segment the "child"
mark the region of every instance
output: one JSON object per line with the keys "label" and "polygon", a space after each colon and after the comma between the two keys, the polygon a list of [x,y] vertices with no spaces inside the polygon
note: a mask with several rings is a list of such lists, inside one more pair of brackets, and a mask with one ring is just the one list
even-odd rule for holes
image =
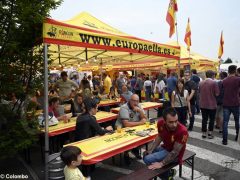
{"label": "child", "polygon": [[60,156],[62,160],[65,164],[64,170],[65,180],[85,180],[85,178],[82,174],[78,167],[81,163],[82,160],[81,151],[78,147],[74,146],[67,146],[62,149],[61,154]]}

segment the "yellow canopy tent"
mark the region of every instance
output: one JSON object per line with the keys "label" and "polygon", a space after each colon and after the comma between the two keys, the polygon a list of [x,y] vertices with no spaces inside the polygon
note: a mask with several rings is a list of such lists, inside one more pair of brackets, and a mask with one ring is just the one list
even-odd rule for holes
{"label": "yellow canopy tent", "polygon": [[70,20],[62,22],[51,19],[46,19],[43,25],[44,60],[44,108],[45,130],[45,164],[45,179],[48,179],[48,164],[47,166],[49,150],[48,127],[49,118],[48,113],[48,59],[52,60],[51,67],[68,66],[72,66],[76,65],[80,67],[92,65],[97,69],[103,65],[108,65],[110,69],[117,63],[123,62],[128,63],[143,62],[144,59],[155,63],[161,61],[168,59],[172,59],[179,60],[180,52],[180,46],[175,46],[162,44],[149,41],[134,37],[124,33],[102,22],[96,18],[84,12]]}
{"label": "yellow canopy tent", "polygon": [[[216,59],[211,59],[203,56],[197,53],[190,51],[190,55],[186,47],[183,47],[185,46],[179,44],[181,50],[180,55],[180,60],[181,68],[182,68],[186,65],[191,65],[191,68],[197,69],[199,71],[213,70],[217,70],[219,63],[220,62]],[[177,65],[173,64],[177,62],[173,60],[170,60],[165,62],[165,66],[167,66],[169,70],[170,69],[174,69],[176,66]],[[170,42],[166,44],[173,45],[177,45],[177,42],[173,41],[175,42]]]}
{"label": "yellow canopy tent", "polygon": [[170,59],[178,60],[180,53],[180,47],[167,44],[168,45],[153,42],[134,37],[120,31],[104,23],[96,18],[85,12],[67,21],[58,21],[48,18],[44,24],[43,31],[44,43],[51,44],[48,48],[48,53],[52,61],[51,66],[56,68],[60,66],[77,66],[81,68],[89,68],[98,70],[100,65],[102,65],[106,68],[119,68],[132,66],[133,68],[140,67],[163,65],[163,61]]}

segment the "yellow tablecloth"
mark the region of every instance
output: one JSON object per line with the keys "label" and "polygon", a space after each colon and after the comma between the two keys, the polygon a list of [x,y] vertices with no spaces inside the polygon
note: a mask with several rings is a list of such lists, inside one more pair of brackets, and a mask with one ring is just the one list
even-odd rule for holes
{"label": "yellow tablecloth", "polygon": [[[94,164],[110,157],[120,153],[131,149],[144,144],[151,141],[155,138],[157,134],[156,126],[155,124],[148,127],[145,125],[138,126],[130,128],[123,128],[121,133],[114,132],[116,133],[110,135],[98,136],[84,140],[65,145],[67,146],[72,145],[79,147],[82,151],[83,160],[83,164]],[[139,131],[145,130],[150,128],[154,129],[147,136],[143,137],[137,136],[134,132]],[[132,133],[128,132],[125,131],[128,130],[136,130]]]}
{"label": "yellow tablecloth", "polygon": [[[76,117],[70,119],[70,122],[66,123],[65,123],[62,121],[61,121],[55,126],[50,126],[49,129],[49,136],[54,136],[68,132],[75,130],[76,122]],[[100,123],[112,120],[117,119],[117,115],[113,113],[109,112],[99,111],[95,116],[97,120],[98,123]],[[43,128],[41,131],[44,132],[45,132]]]}
{"label": "yellow tablecloth", "polygon": [[105,100],[101,100],[99,104],[97,105],[100,107],[105,106],[116,105],[120,103],[121,103],[121,102],[120,98],[115,99],[117,100],[111,100],[109,99]]}
{"label": "yellow tablecloth", "polygon": [[[140,103],[140,104],[144,110],[148,110],[152,108],[162,107],[162,103],[150,102],[142,102],[144,103]],[[112,108],[111,111],[111,112],[116,113],[118,113],[120,109],[120,107],[116,108]]]}

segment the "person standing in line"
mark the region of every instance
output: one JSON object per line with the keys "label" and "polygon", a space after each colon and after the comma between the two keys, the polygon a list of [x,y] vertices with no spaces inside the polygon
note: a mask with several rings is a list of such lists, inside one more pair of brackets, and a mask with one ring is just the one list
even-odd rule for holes
{"label": "person standing in line", "polygon": [[79,76],[78,74],[74,74],[71,80],[75,82],[77,85],[78,83],[78,87],[80,85]]}
{"label": "person standing in line", "polygon": [[93,81],[92,79],[94,90],[98,89],[96,88],[101,86],[100,85],[99,76],[95,75],[93,78]]}
{"label": "person standing in line", "polygon": [[169,100],[171,103],[172,92],[174,91],[177,84],[177,78],[175,76],[175,72],[171,72],[170,76],[167,80],[167,88]]}
{"label": "person standing in line", "polygon": [[215,74],[213,71],[209,70],[207,71],[206,72],[206,78],[205,80],[200,82],[199,87],[200,106],[202,114],[202,138],[206,138],[207,136],[207,127],[208,119],[209,117],[208,133],[208,137],[209,139],[213,139],[214,136],[213,135],[214,124],[217,106],[216,97],[217,96],[220,94],[219,89],[217,84],[214,80]]}
{"label": "person standing in line", "polygon": [[56,82],[55,87],[57,89],[59,89],[58,94],[59,94],[59,98],[61,99],[63,103],[66,103],[71,100],[72,96],[72,88],[78,89],[79,88],[78,84],[73,81],[69,79],[68,78],[67,72],[63,71],[62,73],[61,71],[61,79],[60,79]]}
{"label": "person standing in line", "polygon": [[184,88],[188,91],[190,104],[191,106],[191,112],[190,121],[188,129],[190,131],[192,131],[195,119],[194,114],[195,116],[195,109],[196,97],[195,93],[197,90],[197,86],[194,81],[193,82],[190,78],[190,73],[189,71],[185,71],[184,74],[184,82],[185,80]]}
{"label": "person standing in line", "polygon": [[240,67],[238,68],[237,69],[237,76],[240,77]]}
{"label": "person standing in line", "polygon": [[223,145],[227,145],[228,137],[228,124],[231,113],[232,113],[234,117],[235,125],[236,132],[235,141],[237,141],[239,132],[239,109],[240,101],[239,97],[240,87],[240,78],[236,76],[236,74],[237,66],[233,65],[228,66],[228,70],[229,76],[223,80],[223,88],[224,92],[223,101],[223,138],[222,143]]}
{"label": "person standing in line", "polygon": [[164,79],[162,74],[159,74],[159,75],[156,81],[155,80],[154,93],[158,93],[159,97],[159,99],[164,99],[165,88],[165,84]]}
{"label": "person standing in line", "polygon": [[215,128],[218,129],[219,129],[219,133],[222,133],[223,119],[223,105],[222,107],[223,101],[223,96],[224,92],[223,91],[223,87],[222,82],[223,84],[223,78],[224,80],[227,76],[227,73],[225,72],[221,72],[220,75],[220,80],[218,81],[217,82],[219,89],[220,93],[219,96],[216,97],[217,103],[217,107],[215,121],[216,119],[216,124]]}
{"label": "person standing in line", "polygon": [[89,82],[91,90],[92,92],[94,89],[94,88],[92,80],[92,76],[90,75],[88,75],[87,79]]}
{"label": "person standing in line", "polygon": [[189,111],[189,116],[191,116],[191,108],[189,100],[189,95],[187,90],[185,89],[184,88],[184,81],[183,79],[179,79],[177,83],[177,85],[175,89],[172,93],[172,100],[171,105],[177,112],[178,116],[178,120],[182,125],[186,126],[187,122],[187,115]]}
{"label": "person standing in line", "polygon": [[[199,76],[197,74],[197,70],[196,69],[192,69],[191,72],[192,73],[191,80],[192,80],[196,83],[197,87],[197,89],[198,89],[199,89],[199,85],[200,81],[201,81]],[[200,113],[199,100],[199,94],[198,90],[196,92],[196,105],[195,103],[196,109],[196,113],[199,114]]]}
{"label": "person standing in line", "polygon": [[112,83],[111,79],[108,75],[107,73],[103,73],[103,80],[104,78],[103,82],[103,86],[104,90],[103,94],[109,94],[110,92],[110,88],[112,87]]}
{"label": "person standing in line", "polygon": [[[58,80],[55,85],[55,90],[59,89],[58,93],[59,95],[61,105],[62,104],[70,104],[71,106],[71,112],[75,113],[74,112],[74,104],[72,98],[74,97],[74,93],[79,89],[79,85],[73,81],[69,79],[68,78],[67,72],[63,71],[62,73],[61,71],[61,79]],[[73,88],[75,89],[73,92]]]}
{"label": "person standing in line", "polygon": [[117,90],[118,94],[121,94],[122,92],[122,86],[127,84],[127,83],[124,77],[124,74],[121,73],[119,77],[116,81]]}
{"label": "person standing in line", "polygon": [[141,92],[143,88],[143,81],[141,77],[141,74],[138,74],[138,77],[136,82],[135,85],[134,89],[136,94],[139,96],[139,102],[141,102]]}
{"label": "person standing in line", "polygon": [[150,102],[151,101],[152,87],[152,83],[149,78],[150,77],[146,77],[146,82],[145,80],[144,85],[145,96],[146,100],[145,98],[146,102]]}
{"label": "person standing in line", "polygon": [[135,76],[132,76],[130,80],[131,88],[131,92],[134,93],[135,93],[134,89],[136,82],[137,81]]}

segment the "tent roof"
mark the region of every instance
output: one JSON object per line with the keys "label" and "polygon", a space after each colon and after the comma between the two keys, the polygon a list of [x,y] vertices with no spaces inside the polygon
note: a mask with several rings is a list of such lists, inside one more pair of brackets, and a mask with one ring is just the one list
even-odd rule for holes
{"label": "tent roof", "polygon": [[65,23],[71,25],[84,27],[89,29],[96,30],[103,32],[109,33],[117,35],[125,36],[129,36],[128,34],[124,33],[113,27],[101,21],[95,17],[86,12],[82,12],[71,19],[70,20],[62,21]]}
{"label": "tent roof", "polygon": [[[214,59],[208,58],[204,56],[199,54],[192,51],[190,51],[190,55],[189,57],[189,52],[186,47],[180,44],[179,45],[181,49],[180,56],[180,61],[182,65],[189,64],[190,61],[190,64],[198,64],[200,66],[212,66],[216,67],[218,65],[219,61],[218,59]],[[179,44],[175,41],[171,41],[173,42],[169,42],[166,44],[174,45],[172,46]]]}
{"label": "tent roof", "polygon": [[[214,61],[214,62],[219,60],[215,59],[208,58],[192,51],[190,51],[190,58],[192,59],[201,60]],[[186,47],[181,44],[179,44],[180,47],[181,48],[180,59],[189,59],[189,52]],[[175,41],[171,41],[173,42],[168,42],[167,44],[174,46],[178,45],[178,43]]]}
{"label": "tent roof", "polygon": [[[84,12],[67,21],[58,21],[51,19],[47,19],[43,28],[43,34],[44,42],[50,44],[49,49],[50,59],[53,61],[51,66],[58,66],[59,64],[65,66],[71,65],[90,66],[99,66],[100,64],[107,65],[112,65],[122,63],[153,62],[165,61],[168,59],[179,59],[180,49],[178,46],[157,43],[130,36],[108,25],[87,13]],[[85,64],[87,60],[89,64]]]}

